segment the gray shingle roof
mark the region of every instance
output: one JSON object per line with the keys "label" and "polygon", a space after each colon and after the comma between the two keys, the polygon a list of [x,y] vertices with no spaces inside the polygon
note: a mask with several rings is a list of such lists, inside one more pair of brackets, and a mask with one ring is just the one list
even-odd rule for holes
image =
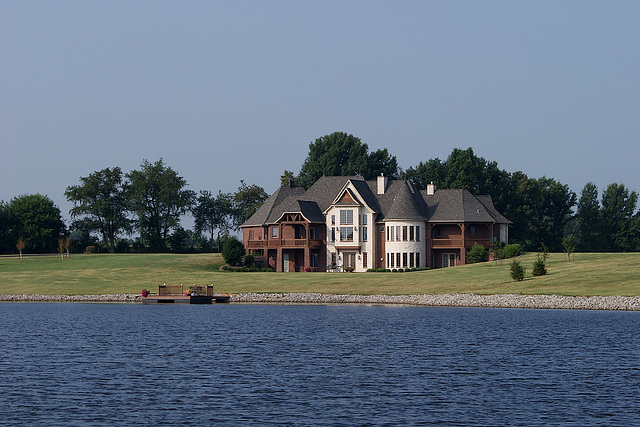
{"label": "gray shingle roof", "polygon": [[[426,220],[424,212],[421,212],[417,199],[420,197],[419,192],[416,192],[412,185],[407,181],[393,181],[389,187],[387,192],[394,197],[390,201],[390,207],[384,214],[384,220]],[[389,202],[387,197],[387,204]]]}
{"label": "gray shingle roof", "polygon": [[486,222],[507,224],[511,222],[495,209],[490,196],[474,196],[468,190],[454,189],[445,189],[437,190],[434,195],[426,195],[426,191],[418,191],[410,182],[398,180],[390,181],[384,194],[377,194],[377,181],[365,181],[361,176],[323,176],[306,191],[301,187],[282,186],[278,189],[242,227],[255,226],[275,223],[285,213],[299,212],[311,222],[325,222],[324,213],[334,202],[349,180],[358,193],[353,195],[361,202],[367,205],[378,214],[374,221],[409,220],[421,220],[431,222]]}
{"label": "gray shingle roof", "polygon": [[242,226],[257,226],[269,223],[274,220],[274,216],[280,216],[278,208],[286,204],[287,199],[291,200],[291,198],[296,199],[300,196],[305,193],[304,188],[300,187],[282,186],[271,195],[265,202]]}

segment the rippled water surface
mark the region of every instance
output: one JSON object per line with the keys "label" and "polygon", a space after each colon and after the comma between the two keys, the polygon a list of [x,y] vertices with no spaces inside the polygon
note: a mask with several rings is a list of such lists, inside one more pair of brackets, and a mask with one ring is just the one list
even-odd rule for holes
{"label": "rippled water surface", "polygon": [[0,303],[0,424],[96,425],[115,424],[160,424],[415,425],[419,424],[468,425],[640,425],[640,312],[624,312],[361,306],[233,305],[38,304]]}

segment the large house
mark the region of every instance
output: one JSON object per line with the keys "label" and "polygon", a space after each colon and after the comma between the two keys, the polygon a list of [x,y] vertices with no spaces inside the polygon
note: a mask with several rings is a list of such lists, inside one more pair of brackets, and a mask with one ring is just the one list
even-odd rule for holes
{"label": "large house", "polygon": [[495,209],[489,195],[476,196],[464,189],[437,189],[431,183],[426,190],[418,190],[407,180],[391,180],[384,176],[368,182],[359,176],[322,176],[309,190],[289,184],[281,187],[241,226],[245,250],[254,255],[256,261],[279,272],[308,271],[365,271],[371,268],[437,268],[465,264],[465,252],[477,243],[489,248],[497,241],[507,242],[509,221]]}

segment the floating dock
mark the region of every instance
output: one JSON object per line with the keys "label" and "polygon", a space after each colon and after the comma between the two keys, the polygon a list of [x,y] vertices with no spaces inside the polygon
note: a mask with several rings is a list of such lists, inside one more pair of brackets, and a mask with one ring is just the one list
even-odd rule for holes
{"label": "floating dock", "polygon": [[142,300],[143,303],[160,303],[164,304],[169,303],[206,304],[219,303],[229,303],[230,299],[230,295],[213,295],[213,285],[203,286],[194,285],[189,291],[184,292],[183,285],[159,285],[159,290],[157,295],[143,293]]}

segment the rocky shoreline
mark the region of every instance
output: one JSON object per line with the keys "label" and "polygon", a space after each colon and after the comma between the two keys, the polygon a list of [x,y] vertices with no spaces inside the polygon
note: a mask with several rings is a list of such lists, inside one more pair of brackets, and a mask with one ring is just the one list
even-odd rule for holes
{"label": "rocky shoreline", "polygon": [[[440,307],[479,307],[502,308],[556,309],[611,310],[640,311],[640,296],[629,297],[619,296],[606,296],[577,297],[554,295],[522,295],[510,294],[488,295],[465,294],[425,295],[402,295],[398,296],[384,295],[343,295],[312,293],[242,293],[231,295],[230,302],[235,303],[315,304],[347,304],[388,305],[406,305]],[[0,295],[0,302],[80,302],[103,303],[136,303],[141,301],[141,296],[137,294],[111,294],[107,295]]]}

